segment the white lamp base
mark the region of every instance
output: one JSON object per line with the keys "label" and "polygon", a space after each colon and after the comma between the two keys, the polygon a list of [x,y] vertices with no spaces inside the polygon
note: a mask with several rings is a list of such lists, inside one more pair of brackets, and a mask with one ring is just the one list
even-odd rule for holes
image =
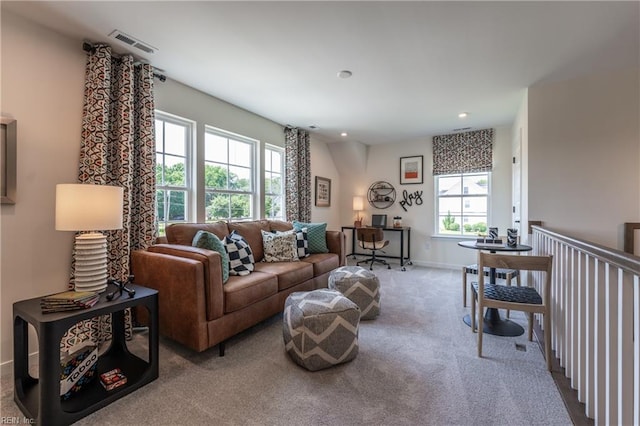
{"label": "white lamp base", "polygon": [[75,267],[74,274],[76,291],[89,291],[102,292],[106,290],[108,274],[107,265],[107,245],[106,236],[100,233],[87,233],[78,235],[75,237]]}

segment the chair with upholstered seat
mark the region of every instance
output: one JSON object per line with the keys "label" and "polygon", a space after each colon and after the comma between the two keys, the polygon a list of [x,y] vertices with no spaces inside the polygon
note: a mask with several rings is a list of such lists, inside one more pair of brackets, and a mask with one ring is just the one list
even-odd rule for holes
{"label": "chair with upholstered seat", "polygon": [[485,282],[485,275],[480,273],[478,282],[472,284],[471,329],[478,332],[478,356],[482,358],[482,341],[483,335],[482,318],[479,322],[480,326],[476,327],[477,322],[476,311],[482,316],[485,308],[505,309],[522,311],[528,313],[528,339],[532,342],[533,330],[533,316],[535,312],[543,315],[543,321],[545,356],[548,371],[551,371],[551,353],[550,340],[551,332],[550,291],[553,256],[527,256],[492,254],[479,252],[479,268],[512,269],[526,271],[534,271],[531,276],[533,283],[537,284],[537,288],[530,286],[507,286]]}
{"label": "chair with upholstered seat", "polygon": [[384,239],[384,233],[382,228],[370,227],[372,228],[358,228],[356,233],[359,246],[364,249],[370,250],[372,254],[371,257],[357,262],[357,266],[363,263],[369,263],[371,271],[374,263],[379,263],[387,266],[388,269],[391,269],[390,265],[383,259],[376,258],[376,252],[389,245],[389,241]]}
{"label": "chair with upholstered seat", "polygon": [[[470,274],[474,275],[478,275],[478,264],[473,264],[471,265],[467,265],[462,267],[462,279],[463,301],[463,307],[467,307],[467,296],[468,282],[467,275]],[[518,270],[510,269],[501,269],[496,269],[496,278],[501,279],[506,281],[506,284],[510,286],[513,278],[516,278],[516,284],[519,288],[521,284],[520,274]],[[490,272],[490,268],[485,268],[484,273],[485,277],[488,277]]]}

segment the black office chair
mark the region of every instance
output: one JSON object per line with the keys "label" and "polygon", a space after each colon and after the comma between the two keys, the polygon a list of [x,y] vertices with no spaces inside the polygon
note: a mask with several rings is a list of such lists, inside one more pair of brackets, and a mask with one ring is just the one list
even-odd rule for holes
{"label": "black office chair", "polygon": [[369,263],[371,271],[374,263],[379,263],[387,266],[387,269],[391,269],[390,265],[383,259],[376,258],[376,252],[387,246],[390,242],[388,240],[384,240],[384,233],[382,228],[375,228],[357,228],[357,239],[360,247],[367,250],[369,250],[373,253],[371,257],[357,262],[357,266],[363,263]]}

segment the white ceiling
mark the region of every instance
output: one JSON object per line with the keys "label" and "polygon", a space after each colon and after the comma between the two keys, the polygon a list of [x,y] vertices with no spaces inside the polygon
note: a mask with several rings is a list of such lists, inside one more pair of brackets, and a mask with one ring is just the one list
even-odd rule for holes
{"label": "white ceiling", "polygon": [[[554,81],[626,66],[640,66],[639,2],[399,2],[393,1],[357,2],[165,2],[17,2],[1,1],[2,10],[12,10],[80,41],[107,42],[120,52],[129,47],[107,36],[116,28],[159,49],[154,55],[135,54],[162,70],[166,76],[282,124],[304,127],[319,126],[314,132],[330,141],[353,140],[368,144],[413,140],[465,127],[480,128],[512,124],[526,87],[542,81]],[[346,68],[354,73],[351,79],[338,79],[337,72]],[[458,119],[457,114],[463,111],[471,113],[466,119]],[[338,135],[343,131],[350,133],[346,139]]]}

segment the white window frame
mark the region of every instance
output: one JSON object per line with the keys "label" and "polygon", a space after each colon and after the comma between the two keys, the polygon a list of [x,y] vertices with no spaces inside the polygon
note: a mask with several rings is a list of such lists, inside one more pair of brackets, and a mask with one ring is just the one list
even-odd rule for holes
{"label": "white window frame", "polygon": [[[185,186],[171,185],[164,185],[160,182],[156,182],[156,191],[160,190],[164,191],[165,197],[163,201],[164,207],[165,217],[161,218],[157,216],[158,209],[156,205],[156,217],[159,235],[164,235],[164,230],[170,223],[180,223],[187,222],[191,220],[192,213],[191,209],[193,189],[192,170],[193,137],[195,126],[195,122],[182,117],[156,110],[155,113],[155,121],[159,121],[185,127],[185,156],[183,157],[185,161]],[[185,191],[185,214],[183,220],[169,220],[167,216],[169,211],[167,207],[167,197],[169,191]],[[156,138],[155,142],[155,148],[156,162],[158,155],[166,156],[164,142],[164,138],[160,144]],[[163,137],[167,134],[163,129]],[[154,135],[155,139],[158,134]],[[156,203],[160,201],[156,199]]]}
{"label": "white window frame", "polygon": [[[264,217],[269,219],[284,220],[286,215],[284,199],[285,195],[284,187],[285,183],[285,176],[284,172],[285,166],[285,149],[281,147],[269,144],[265,144],[265,154],[264,177],[265,184],[269,177],[272,177],[276,173],[280,175],[281,181],[280,193],[268,192],[266,188],[264,190],[264,200],[265,206]],[[281,197],[280,210],[280,215],[276,217],[267,216],[269,212],[266,211],[267,197],[279,196]],[[280,170],[277,171],[271,170],[271,165],[266,164],[267,158],[266,151],[278,152],[281,155]]]}
{"label": "white window frame", "polygon": [[[434,235],[440,237],[458,238],[463,237],[476,237],[473,235],[464,233],[464,228],[465,220],[475,216],[465,215],[463,213],[465,209],[464,202],[465,198],[486,198],[486,208],[487,228],[491,222],[491,196],[492,192],[491,187],[491,171],[488,172],[454,173],[450,174],[434,176],[434,182],[435,188],[434,192],[435,198],[434,204],[435,208],[434,217],[435,217],[434,230]],[[446,198],[460,198],[460,223],[460,233],[440,233],[440,200]],[[479,175],[486,175],[487,183],[487,194],[468,194],[468,188],[464,188],[464,178],[470,176],[477,176]],[[440,178],[461,177],[461,184],[460,193],[452,195],[439,195]]]}
{"label": "white window frame", "polygon": [[[239,194],[244,195],[249,195],[250,199],[250,216],[241,218],[217,218],[213,220],[208,219],[205,212],[205,222],[214,222],[220,220],[234,221],[255,220],[256,216],[259,191],[257,184],[257,172],[258,168],[257,153],[257,149],[259,141],[248,137],[211,126],[205,124],[205,136],[204,144],[206,145],[206,134],[212,134],[227,139],[227,147],[230,140],[249,144],[251,147],[250,172],[250,191],[243,191],[227,189],[223,190],[219,189],[210,189],[206,187],[204,180],[201,182],[205,203],[205,210],[206,212],[206,202],[207,194],[212,193],[235,195]],[[203,154],[202,164],[203,170],[208,163]],[[229,150],[227,149],[227,167],[234,164],[229,163]],[[206,152],[206,146],[202,145],[204,146],[204,152]]]}

